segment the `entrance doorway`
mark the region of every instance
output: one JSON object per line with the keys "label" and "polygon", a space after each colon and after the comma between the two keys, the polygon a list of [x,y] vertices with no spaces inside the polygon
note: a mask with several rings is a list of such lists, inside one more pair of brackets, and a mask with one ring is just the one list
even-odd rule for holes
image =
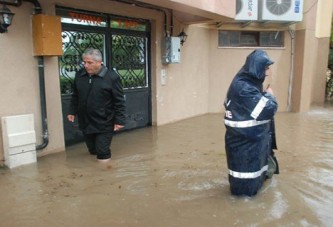
{"label": "entrance doorway", "polygon": [[72,91],[72,86],[76,72],[83,67],[81,56],[84,51],[88,48],[95,48],[100,50],[103,55],[104,63],[109,69],[113,69],[119,75],[122,80],[126,105],[126,121],[125,130],[131,130],[139,128],[146,127],[151,125],[151,103],[150,60],[150,25],[149,21],[95,13],[82,11],[67,8],[57,7],[57,14],[61,16],[62,24],[62,38],[64,55],[59,58],[59,66],[62,102],[64,132],[65,138],[65,144],[68,145],[83,141],[83,136],[78,127],[77,120],[73,123],[68,122],[66,117]]}

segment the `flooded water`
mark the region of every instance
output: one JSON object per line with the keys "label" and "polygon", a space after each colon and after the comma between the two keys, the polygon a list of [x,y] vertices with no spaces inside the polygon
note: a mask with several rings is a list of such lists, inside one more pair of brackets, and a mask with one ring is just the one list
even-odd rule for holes
{"label": "flooded water", "polygon": [[333,107],[315,109],[307,113],[278,113],[276,119],[277,141],[279,150],[275,152],[280,164],[280,174],[267,181],[258,195],[252,198],[230,196],[224,142],[224,127],[221,113],[202,116],[159,127],[146,128],[120,134],[114,137],[112,163],[108,165],[97,163],[92,155],[88,155],[84,144],[73,145],[64,152],[39,158],[37,164],[26,165],[10,170],[4,167],[0,168],[0,226],[151,226],[158,227],[189,226],[193,227],[238,226],[331,226],[333,222]]}

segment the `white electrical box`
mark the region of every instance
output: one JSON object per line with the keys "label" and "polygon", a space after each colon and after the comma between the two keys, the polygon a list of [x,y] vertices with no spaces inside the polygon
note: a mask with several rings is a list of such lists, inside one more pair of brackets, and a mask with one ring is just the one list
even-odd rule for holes
{"label": "white electrical box", "polygon": [[180,63],[180,38],[178,37],[165,37],[162,42],[162,62],[163,64]]}
{"label": "white electrical box", "polygon": [[4,151],[5,165],[10,168],[18,167],[18,166],[37,162],[36,147],[36,137],[34,127],[34,119],[33,114],[27,114],[25,115],[21,115],[1,117],[2,129],[2,134]]}

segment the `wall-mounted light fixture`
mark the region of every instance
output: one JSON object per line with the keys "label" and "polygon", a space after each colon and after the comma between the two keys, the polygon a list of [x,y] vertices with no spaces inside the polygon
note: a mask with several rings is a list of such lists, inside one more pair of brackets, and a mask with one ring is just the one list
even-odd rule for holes
{"label": "wall-mounted light fixture", "polygon": [[182,46],[186,40],[188,35],[183,31],[185,30],[183,30],[179,33],[178,37],[180,38],[180,42]]}
{"label": "wall-mounted light fixture", "polygon": [[3,6],[0,10],[0,33],[3,33],[7,32],[7,28],[11,25],[14,15],[6,6],[7,5],[3,5]]}

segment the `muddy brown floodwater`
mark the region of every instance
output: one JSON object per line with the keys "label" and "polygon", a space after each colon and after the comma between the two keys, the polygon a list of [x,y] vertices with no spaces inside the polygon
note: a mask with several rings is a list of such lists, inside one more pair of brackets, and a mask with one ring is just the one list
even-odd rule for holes
{"label": "muddy brown floodwater", "polygon": [[224,128],[221,114],[209,114],[158,127],[145,128],[130,132],[125,132],[115,136],[113,143],[112,165],[98,164],[93,157],[88,154],[83,143],[68,147],[65,152],[39,158],[37,163],[11,169],[0,167],[0,226],[81,226],[121,226],[168,227],[189,226],[193,227],[238,226],[332,226],[333,220],[333,108],[328,106],[315,108],[307,113],[278,113],[276,117],[277,142],[279,150],[275,152],[280,164],[280,174],[267,181],[258,195],[252,198],[231,196],[229,190],[224,142]]}

